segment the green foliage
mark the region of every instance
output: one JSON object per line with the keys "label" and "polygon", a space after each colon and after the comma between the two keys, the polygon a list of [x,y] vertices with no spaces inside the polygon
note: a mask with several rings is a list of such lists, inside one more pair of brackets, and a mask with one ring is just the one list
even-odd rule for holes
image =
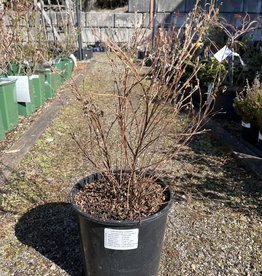
{"label": "green foliage", "polygon": [[246,43],[244,47],[238,51],[237,51],[241,56],[246,65],[244,68],[241,64],[235,64],[234,73],[234,77],[235,81],[234,82],[239,84],[243,84],[247,81],[252,82],[256,76],[256,74],[260,74],[260,80],[262,77],[262,53],[260,49],[261,44],[258,43],[254,45],[249,45]]}
{"label": "green foliage", "polygon": [[204,39],[204,43],[205,45],[209,45],[211,43],[217,50],[221,48],[227,43],[228,37],[224,31],[224,30],[217,26],[211,25],[208,28],[206,38]]}
{"label": "green foliage", "polygon": [[260,127],[262,127],[262,85],[260,81],[259,80],[259,76],[257,76],[254,81],[252,86],[247,85],[245,91],[240,92],[236,97],[234,101],[234,107],[236,111],[242,118],[245,122],[249,122],[254,123]]}
{"label": "green foliage", "polygon": [[198,77],[200,81],[200,83],[206,85],[212,83],[219,78],[221,78],[220,79],[225,77],[227,73],[227,69],[224,63],[219,63],[216,59],[215,57],[212,57],[208,60],[202,60],[201,63],[201,67],[198,73]]}
{"label": "green foliage", "polygon": [[260,89],[260,94],[259,92],[257,103],[258,101],[258,107],[256,111],[256,119],[257,125],[261,131],[262,129],[262,93]]}

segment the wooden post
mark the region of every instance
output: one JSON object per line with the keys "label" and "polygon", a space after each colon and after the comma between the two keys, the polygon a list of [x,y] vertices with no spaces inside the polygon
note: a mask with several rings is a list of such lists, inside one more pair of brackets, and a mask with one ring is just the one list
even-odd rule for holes
{"label": "wooden post", "polygon": [[153,20],[154,14],[153,16],[154,4],[154,0],[150,0],[150,5],[149,9],[150,17],[150,29],[153,30],[153,22],[154,18]]}

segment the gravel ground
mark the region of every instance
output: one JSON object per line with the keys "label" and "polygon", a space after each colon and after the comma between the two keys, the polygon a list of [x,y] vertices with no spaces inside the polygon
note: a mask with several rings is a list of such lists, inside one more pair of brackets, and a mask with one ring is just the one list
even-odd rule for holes
{"label": "gravel ground", "polygon": [[[262,231],[261,180],[237,164],[225,147],[215,140],[211,132],[207,134],[195,137],[189,145],[184,147],[178,156],[170,164],[166,174],[174,182],[174,203],[169,215],[161,261],[159,276],[188,275],[262,275]],[[0,276],[15,275],[82,275],[82,266],[77,222],[68,203],[68,193],[76,180],[93,172],[81,156],[78,149],[70,138],[69,131],[79,131],[84,122],[76,102],[71,99],[32,149],[25,157],[2,191],[0,218]],[[111,86],[111,79],[104,54],[97,54],[89,66],[88,73],[85,83],[85,88],[97,91],[107,91]]]}

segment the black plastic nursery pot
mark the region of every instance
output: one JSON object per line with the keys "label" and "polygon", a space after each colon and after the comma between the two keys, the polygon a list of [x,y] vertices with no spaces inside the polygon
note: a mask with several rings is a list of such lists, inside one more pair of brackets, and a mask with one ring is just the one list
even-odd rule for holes
{"label": "black plastic nursery pot", "polygon": [[163,239],[165,230],[167,215],[172,203],[171,193],[169,189],[166,190],[168,198],[169,199],[165,207],[155,214],[139,221],[125,221],[109,220],[105,221],[96,218],[80,210],[75,203],[74,198],[75,194],[87,183],[95,182],[103,177],[98,173],[87,177],[76,184],[72,189],[70,195],[70,201],[78,217],[81,237],[81,243],[84,259],[84,265],[85,275],[92,276],[156,276],[158,272]]}
{"label": "black plastic nursery pot", "polygon": [[143,49],[139,49],[137,53],[137,59],[141,59],[141,60],[145,58],[146,54],[145,50]]}
{"label": "black plastic nursery pot", "polygon": [[247,122],[242,121],[241,124],[242,127],[241,132],[241,136],[245,141],[249,142],[249,143],[254,145],[258,143],[259,134],[259,130],[257,126],[255,124]]}
{"label": "black plastic nursery pot", "polygon": [[74,52],[74,56],[79,60],[90,60],[93,56],[93,52],[92,48],[86,47],[87,48],[82,48],[81,50],[82,56],[80,56],[80,51],[79,51],[80,49]]}
{"label": "black plastic nursery pot", "polygon": [[213,114],[214,113],[213,117],[219,119],[223,119],[235,121],[239,121],[241,118],[237,115],[233,106],[234,98],[236,97],[236,93],[237,89],[231,88],[229,88],[225,91],[220,90],[217,92],[215,100],[211,100],[210,103],[206,101],[208,101],[208,87],[204,85],[201,88],[201,93],[196,92],[193,96],[193,102],[194,106],[198,108],[199,108],[201,104],[202,106],[208,103],[211,105],[212,109]]}

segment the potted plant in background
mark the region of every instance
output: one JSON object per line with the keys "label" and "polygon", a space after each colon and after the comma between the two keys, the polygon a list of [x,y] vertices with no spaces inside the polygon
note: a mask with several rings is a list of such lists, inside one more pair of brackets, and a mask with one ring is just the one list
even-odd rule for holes
{"label": "potted plant in background", "polygon": [[210,93],[213,87],[217,81],[222,84],[226,77],[228,72],[228,70],[224,62],[219,63],[213,55],[212,57],[200,60],[200,64],[201,66],[197,75],[200,83],[201,89],[201,95],[195,95],[194,102],[195,106],[199,107],[199,103],[203,105],[207,103],[211,105],[213,110],[214,111],[218,112],[217,116],[222,111],[226,111],[223,109],[227,108],[227,101],[226,101],[223,89],[219,87],[219,90],[216,96],[216,100],[214,101],[210,97]]}
{"label": "potted plant in background", "polygon": [[[63,80],[67,79],[72,75],[73,67],[73,61],[66,56],[68,53],[72,53],[76,46],[77,40],[75,38],[77,34],[73,25],[72,20],[62,20],[63,26],[60,31],[62,32],[62,37],[59,41],[58,46],[56,40],[51,38],[44,20],[40,20],[41,11],[36,7],[32,1],[25,0],[15,6],[7,5],[3,14],[4,19],[1,25],[3,47],[1,49],[1,55],[6,59],[1,68],[4,74],[10,78],[17,79],[17,94],[27,94],[27,97],[23,97],[22,100],[18,96],[18,110],[20,115],[29,116],[44,103],[46,99],[54,96],[54,92],[61,84]],[[51,60],[56,60],[59,53],[59,64],[54,63],[53,68]],[[54,45],[58,48],[62,49],[60,53],[54,49]],[[20,89],[23,85],[23,91]]]}
{"label": "potted plant in background", "polygon": [[259,131],[258,136],[258,142],[257,147],[262,150],[262,85],[260,81],[258,80],[256,81],[258,82],[255,88],[257,91],[257,96],[255,106],[257,107],[256,110],[256,115],[255,113],[256,120],[256,124],[258,128]]}
{"label": "potted plant in background", "polygon": [[0,29],[1,33],[0,40],[0,58],[1,56],[0,65],[0,138],[3,138],[6,131],[9,131],[16,127],[19,121],[18,116],[18,112],[16,98],[15,80],[11,80],[6,78],[7,64],[8,59],[5,51],[6,51],[7,44],[6,43],[10,36],[7,30],[4,19],[4,10],[1,10]]}
{"label": "potted plant in background", "polygon": [[[238,92],[242,90],[244,83],[240,81],[241,76],[240,72],[246,72],[248,67],[242,58],[244,49],[245,49],[247,41],[250,39],[249,35],[253,30],[257,28],[258,24],[255,20],[252,21],[249,13],[239,17],[239,27],[228,23],[225,18],[221,17],[216,26],[216,28],[211,28],[211,34],[215,41],[212,48],[216,52],[215,56],[219,57],[221,63],[223,61],[228,74],[224,77],[223,86],[221,86],[221,90],[217,96],[217,99],[215,105],[216,109],[222,111],[222,113],[218,113],[216,116],[227,119],[239,121],[239,118],[233,109],[233,102]],[[216,54],[220,51],[220,55]]]}
{"label": "potted plant in background", "polygon": [[258,118],[262,107],[262,103],[261,98],[262,90],[259,78],[259,76],[257,76],[254,81],[253,85],[251,87],[248,83],[245,89],[238,94],[234,100],[234,107],[237,113],[242,119],[241,126],[242,124],[242,138],[254,145],[258,142],[258,126],[260,125],[260,121],[258,124]]}
{"label": "potted plant in background", "polygon": [[54,47],[56,54],[53,60],[53,65],[58,72],[60,72],[61,77],[61,81],[69,79],[72,75],[73,70],[74,66],[74,57],[72,58],[74,52],[79,48],[77,43],[78,39],[78,35],[80,31],[75,25],[71,13],[60,11],[59,15],[61,20],[58,23],[58,27],[60,31],[60,38],[54,42]]}
{"label": "potted plant in background", "polygon": [[[259,131],[258,136],[258,145],[257,145],[260,150],[262,150],[262,108],[261,106],[259,110],[258,108],[256,115],[256,119]],[[262,104],[262,99],[260,99],[260,100]]]}
{"label": "potted plant in background", "polygon": [[17,95],[28,95],[25,97],[18,97],[18,111],[20,115],[27,116],[34,112],[36,108],[42,105],[45,99],[43,91],[41,88],[39,75],[34,74],[34,69],[39,60],[40,56],[37,54],[39,42],[38,38],[40,34],[40,24],[37,24],[36,12],[33,7],[33,3],[29,1],[24,1],[13,7],[6,6],[3,17],[5,22],[1,26],[1,31],[4,35],[1,55],[5,58],[5,68],[3,68],[6,76],[7,76],[11,79],[17,79]]}
{"label": "potted plant in background", "polygon": [[[74,92],[77,99],[81,104],[85,118],[88,132],[83,135],[74,133],[71,134],[83,155],[85,161],[90,163],[96,172],[78,182],[70,192],[70,202],[78,215],[86,275],[151,275],[157,275],[162,243],[167,215],[172,199],[170,187],[172,180],[168,180],[167,164],[172,163],[172,158],[187,141],[195,134],[202,132],[201,128],[209,113],[208,105],[196,112],[192,106],[192,97],[195,92],[200,90],[199,82],[195,82],[201,64],[197,63],[189,73],[187,79],[182,80],[188,67],[188,61],[195,62],[196,53],[202,48],[208,26],[216,23],[218,12],[213,3],[203,11],[198,9],[198,0],[196,6],[189,15],[185,23],[179,30],[167,32],[163,38],[148,46],[153,56],[152,65],[148,68],[143,67],[144,62],[136,63],[137,43],[130,43],[121,47],[108,38],[107,44],[111,51],[107,53],[114,77],[109,91],[96,93],[89,91],[75,89]],[[214,99],[220,83],[216,83],[209,95]]]}
{"label": "potted plant in background", "polygon": [[[261,151],[262,149],[262,108],[258,109],[256,115],[257,119],[256,117],[258,128],[259,128],[258,141],[258,147]],[[262,103],[262,99],[260,99],[261,101]]]}

